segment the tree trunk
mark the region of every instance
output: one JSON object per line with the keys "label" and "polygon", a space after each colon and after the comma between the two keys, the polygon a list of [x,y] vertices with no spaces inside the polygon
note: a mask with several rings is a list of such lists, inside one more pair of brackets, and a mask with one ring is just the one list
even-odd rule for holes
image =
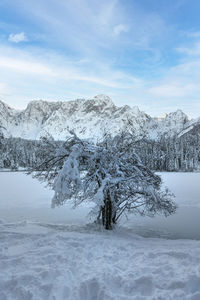
{"label": "tree trunk", "polygon": [[107,192],[106,198],[104,202],[104,207],[103,205],[101,209],[102,215],[102,223],[105,228],[105,229],[109,230],[112,229],[112,221],[114,224],[113,220],[112,211],[112,203],[110,197],[109,192]]}
{"label": "tree trunk", "polygon": [[108,230],[112,229],[112,224],[111,226],[112,218],[112,204],[110,200],[107,200],[106,203],[105,208],[106,206],[106,221],[105,228]]}
{"label": "tree trunk", "polygon": [[104,227],[105,225],[105,206],[106,205],[102,206],[101,210],[102,212],[102,223]]}
{"label": "tree trunk", "polygon": [[113,212],[112,219],[112,223],[115,224],[116,224],[116,212]]}

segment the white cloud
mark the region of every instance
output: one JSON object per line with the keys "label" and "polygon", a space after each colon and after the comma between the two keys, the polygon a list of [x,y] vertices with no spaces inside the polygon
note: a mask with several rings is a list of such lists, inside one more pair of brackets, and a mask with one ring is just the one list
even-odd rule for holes
{"label": "white cloud", "polygon": [[33,81],[33,77],[38,78],[43,81],[54,80],[56,85],[67,84],[74,84],[75,82],[79,84],[85,84],[88,89],[92,89],[96,86],[98,89],[103,88],[127,89],[131,89],[136,86],[141,85],[141,80],[123,71],[117,70],[111,63],[90,59],[77,60],[72,58],[70,59],[65,56],[56,54],[55,52],[32,48],[29,47],[28,50],[17,49],[9,46],[9,47],[0,46],[0,69],[1,67],[0,81],[5,79],[3,73],[10,77],[25,77],[26,82],[29,80]]}
{"label": "white cloud", "polygon": [[113,29],[114,35],[117,36],[124,32],[125,32],[125,33],[129,31],[129,27],[127,25],[123,24],[120,24],[116,25]]}
{"label": "white cloud", "polygon": [[16,34],[12,34],[12,33],[10,34],[8,40],[11,42],[15,43],[24,42],[28,40],[24,32],[23,32]]}
{"label": "white cloud", "polygon": [[176,49],[179,53],[185,54],[189,56],[199,56],[200,54],[200,41],[197,42],[193,45],[190,47],[180,47]]}
{"label": "white cloud", "polygon": [[30,73],[38,75],[55,76],[56,76],[56,74],[52,69],[45,65],[44,64],[33,61],[30,61],[13,58],[2,56],[0,56],[0,67],[12,69],[20,72],[24,72],[30,74]]}
{"label": "white cloud", "polygon": [[117,70],[111,64],[100,61],[95,61],[90,59],[79,61],[66,59],[66,57],[50,52],[40,51],[29,48],[29,51],[0,46],[0,65],[1,71],[0,78],[0,82],[12,83],[12,91],[9,95],[5,93],[5,86],[0,84],[0,96],[7,102],[11,104],[14,100],[19,106],[31,99],[38,99],[38,98],[59,100],[79,97],[86,97],[100,93],[108,94],[109,95],[113,94],[113,101],[118,100],[119,105],[125,104],[136,105],[143,109],[150,114],[159,115],[165,112],[170,112],[175,105],[187,113],[191,111],[194,116],[197,109],[193,108],[187,108],[188,98],[192,104],[200,93],[199,83],[200,77],[200,62],[196,61],[180,64],[172,68],[162,78],[150,81],[143,80],[139,78],[132,76],[125,72]]}
{"label": "white cloud", "polygon": [[3,82],[0,82],[0,96],[8,95],[9,93],[10,92],[7,84]]}
{"label": "white cloud", "polygon": [[185,35],[190,38],[199,38],[200,36],[200,31],[191,31],[193,32],[189,31],[191,32],[185,32],[187,33],[184,32]]}
{"label": "white cloud", "polygon": [[185,96],[190,95],[195,92],[196,92],[197,88],[195,84],[190,84],[192,83],[187,84],[183,84],[180,82],[179,84],[173,83],[169,83],[163,84],[156,86],[153,87],[148,90],[152,95],[163,98],[172,98],[174,99],[178,97],[187,97]]}

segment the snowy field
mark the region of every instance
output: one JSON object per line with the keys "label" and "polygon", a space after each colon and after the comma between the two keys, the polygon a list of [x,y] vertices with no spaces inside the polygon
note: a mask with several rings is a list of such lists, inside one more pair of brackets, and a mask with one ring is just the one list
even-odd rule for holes
{"label": "snowy field", "polygon": [[0,173],[0,300],[24,299],[75,300],[105,300],[109,299],[124,300],[135,299],[170,300],[183,299],[200,300],[200,241],[191,239],[200,239],[200,184],[200,173],[161,173],[165,184],[169,186],[176,196],[176,201],[179,206],[177,214],[168,218],[158,217],[153,219],[130,216],[129,220],[122,219],[120,226],[111,232],[101,230],[88,223],[90,221],[87,217],[89,205],[74,210],[67,206],[51,210],[50,203],[52,193],[35,180],[21,173]]}

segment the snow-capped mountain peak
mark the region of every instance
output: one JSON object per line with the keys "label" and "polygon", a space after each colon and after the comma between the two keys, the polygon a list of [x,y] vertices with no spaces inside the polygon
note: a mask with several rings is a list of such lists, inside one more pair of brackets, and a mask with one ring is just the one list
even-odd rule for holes
{"label": "snow-capped mountain peak", "polygon": [[114,105],[112,99],[110,97],[103,94],[99,94],[99,95],[94,96],[94,98],[93,98],[97,105],[98,103],[100,104],[104,104],[108,106],[112,106]]}
{"label": "snow-capped mountain peak", "polygon": [[38,139],[43,136],[48,136],[50,135],[56,139],[65,139],[68,134],[68,129],[73,129],[81,138],[91,138],[98,139],[102,137],[105,132],[109,132],[111,135],[115,135],[121,130],[133,130],[136,136],[145,136],[151,139],[158,139],[162,136],[172,136],[181,132],[189,126],[190,122],[185,114],[180,110],[166,115],[162,118],[153,118],[141,111],[137,106],[131,107],[127,105],[119,107],[114,104],[110,97],[103,95],[98,95],[90,99],[79,99],[66,102],[50,102],[42,100],[31,101],[24,110],[18,111],[10,107],[0,100],[0,120],[1,130],[5,136],[10,136],[31,139]]}

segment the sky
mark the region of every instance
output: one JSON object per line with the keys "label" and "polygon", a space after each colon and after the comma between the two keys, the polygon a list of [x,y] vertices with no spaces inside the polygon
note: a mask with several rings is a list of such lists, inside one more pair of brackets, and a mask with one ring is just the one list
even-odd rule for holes
{"label": "sky", "polygon": [[66,101],[81,98],[91,98],[98,94],[105,94],[111,97],[114,103],[119,106],[125,105],[136,106],[152,116],[159,116],[180,109],[193,118],[200,116],[200,0],[67,0],[36,0],[32,1],[22,0],[0,0],[0,99],[15,108],[22,109],[32,100]]}

